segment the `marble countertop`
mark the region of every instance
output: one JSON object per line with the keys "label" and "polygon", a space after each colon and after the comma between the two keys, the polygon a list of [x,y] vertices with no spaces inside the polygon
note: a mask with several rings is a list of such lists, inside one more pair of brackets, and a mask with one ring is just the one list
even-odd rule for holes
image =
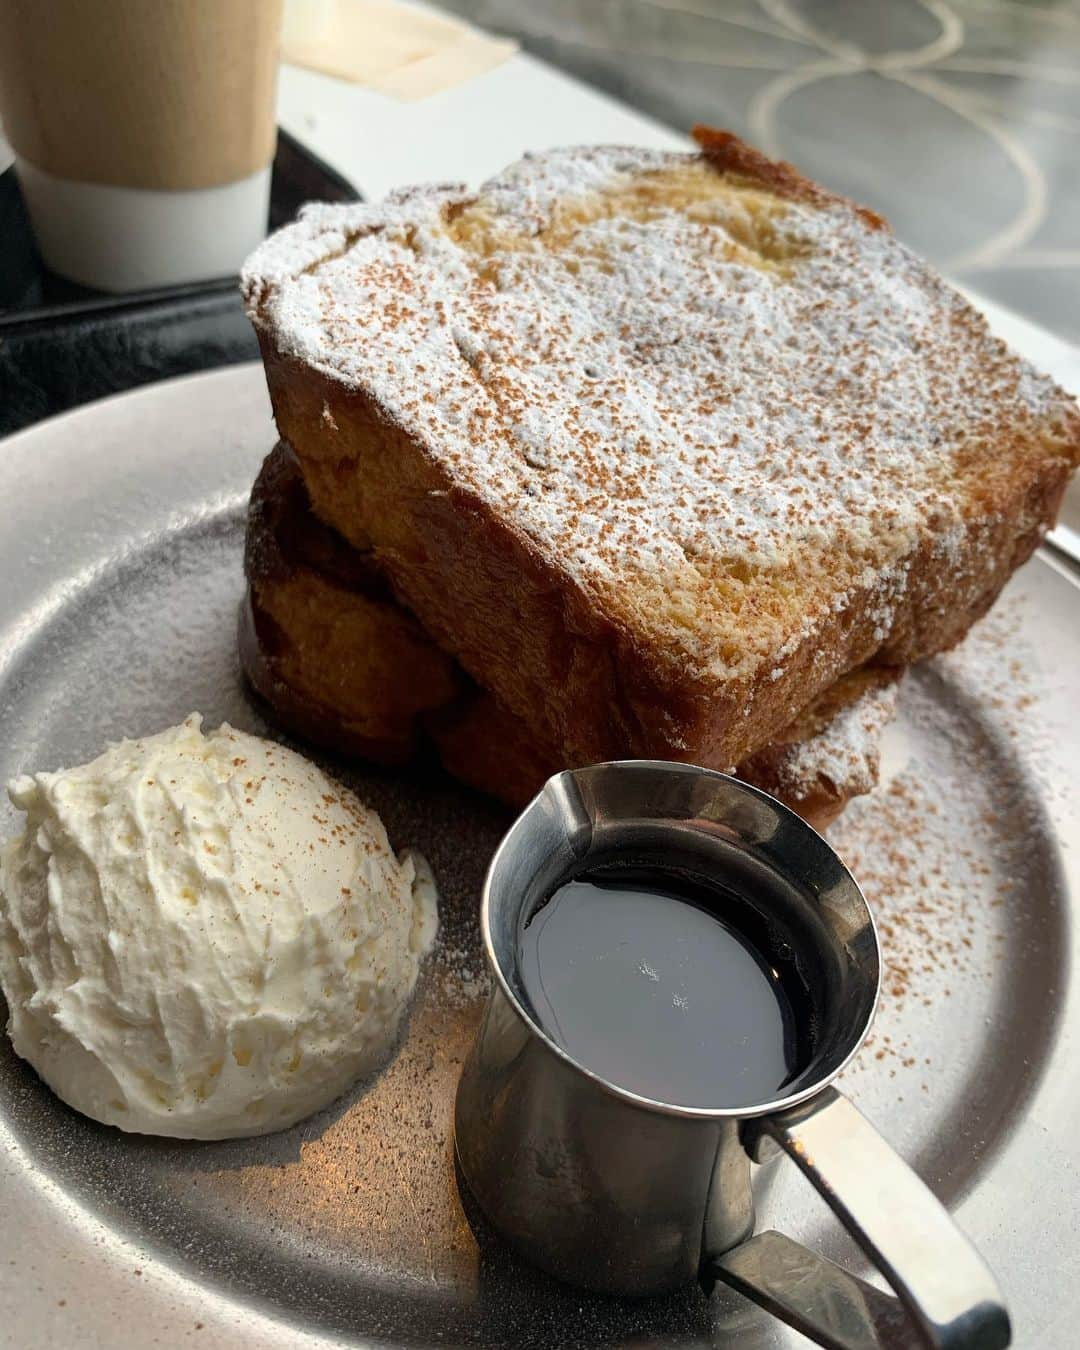
{"label": "marble countertop", "polygon": [[1080,342],[1080,4],[1069,0],[681,0],[439,0],[487,29],[517,37],[527,49],[680,131],[699,120],[735,130],[772,154],[792,160],[811,176],[887,214],[899,236],[951,276],[1074,342]]}

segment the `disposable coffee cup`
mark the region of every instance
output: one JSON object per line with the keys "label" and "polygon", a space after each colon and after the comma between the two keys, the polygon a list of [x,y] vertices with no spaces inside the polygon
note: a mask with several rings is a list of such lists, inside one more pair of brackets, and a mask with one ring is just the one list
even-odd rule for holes
{"label": "disposable coffee cup", "polygon": [[41,254],[49,268],[82,284],[116,293],[232,274],[266,233],[275,131],[274,99],[281,24],[281,0],[93,0],[0,0],[0,115]]}

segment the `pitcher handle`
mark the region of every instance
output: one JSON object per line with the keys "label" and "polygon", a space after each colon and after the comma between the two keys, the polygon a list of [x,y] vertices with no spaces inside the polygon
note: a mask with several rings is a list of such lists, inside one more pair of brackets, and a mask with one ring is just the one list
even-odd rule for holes
{"label": "pitcher handle", "polygon": [[710,1273],[829,1350],[910,1350],[914,1330],[920,1344],[945,1350],[1003,1350],[1011,1341],[1010,1320],[994,1277],[942,1204],[848,1099],[830,1087],[799,1107],[746,1123],[744,1137],[752,1158],[759,1158],[764,1140],[776,1142],[807,1177],[898,1296],[893,1298],[777,1232],[765,1232],[712,1259]]}

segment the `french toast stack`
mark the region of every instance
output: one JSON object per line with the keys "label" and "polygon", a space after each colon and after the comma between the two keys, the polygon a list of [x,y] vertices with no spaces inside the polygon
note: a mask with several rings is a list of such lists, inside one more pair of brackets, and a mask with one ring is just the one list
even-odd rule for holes
{"label": "french toast stack", "polygon": [[885,223],[723,133],[699,130],[697,155],[596,147],[528,157],[476,193],[446,186],[401,191],[377,206],[311,207],[251,257],[242,278],[282,442],[265,463],[251,502],[242,647],[250,679],[295,730],[357,753],[403,762],[428,738],[458,776],[517,804],[560,766],[621,757],[674,758],[732,770],[775,793],[820,825],[876,778],[877,744],[903,668],[959,641],[1051,525],[1080,449],[1080,412],[1061,391],[993,338],[976,312],[895,240]]}
{"label": "french toast stack", "polygon": [[[410,612],[396,602],[373,549],[354,548],[312,512],[299,463],[287,444],[279,443],[264,462],[251,494],[245,555],[248,589],[240,619],[240,652],[247,676],[284,725],[301,738],[342,753],[389,764],[409,763],[430,741],[452,774],[512,805],[522,805],[562,763],[558,750],[544,746],[436,644]],[[779,796],[821,827],[834,817],[851,796],[868,790],[876,781],[879,733],[892,716],[898,670],[868,667],[844,677],[797,718],[776,741],[738,766],[739,776]]]}

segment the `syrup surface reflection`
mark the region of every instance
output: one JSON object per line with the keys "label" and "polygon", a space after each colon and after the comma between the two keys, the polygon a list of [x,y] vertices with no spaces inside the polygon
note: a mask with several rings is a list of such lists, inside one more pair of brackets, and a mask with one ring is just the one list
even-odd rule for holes
{"label": "syrup surface reflection", "polygon": [[585,1067],[618,1086],[657,1101],[691,1107],[734,1108],[767,1101],[810,1062],[813,1055],[814,1010],[810,994],[796,966],[792,950],[750,902],[693,874],[623,864],[594,868],[565,881],[533,912],[520,936],[519,975],[534,1018],[552,1040]]}

